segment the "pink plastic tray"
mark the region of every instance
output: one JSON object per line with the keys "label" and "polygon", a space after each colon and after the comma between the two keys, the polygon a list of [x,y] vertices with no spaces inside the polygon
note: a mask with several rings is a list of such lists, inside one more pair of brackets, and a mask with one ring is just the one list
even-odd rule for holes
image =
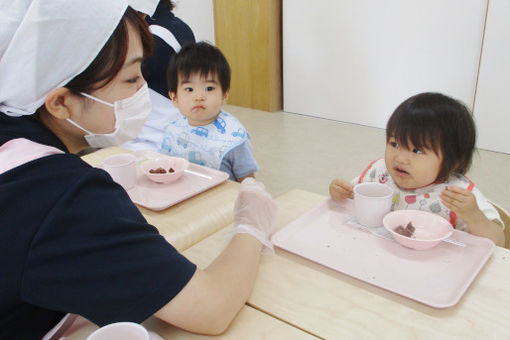
{"label": "pink plastic tray", "polygon": [[340,203],[331,200],[327,200],[322,204],[301,216],[273,235],[272,240],[276,246],[358,279],[436,308],[444,308],[454,306],[460,299],[493,252],[495,247],[493,241],[455,230],[451,238],[464,243],[466,247],[459,246],[444,242],[429,250],[418,251],[406,248],[391,240],[386,239],[346,223],[353,215],[354,208],[352,200],[346,200]]}
{"label": "pink plastic tray", "polygon": [[166,184],[156,183],[148,179],[142,172],[139,165],[145,160],[153,158],[163,157],[165,156],[153,151],[145,150],[132,152],[137,158],[137,185],[133,188],[127,191],[132,201],[137,204],[152,210],[158,211],[163,210],[186,199],[213,187],[227,180],[229,176],[224,172],[191,163],[186,171],[181,178],[174,182]]}

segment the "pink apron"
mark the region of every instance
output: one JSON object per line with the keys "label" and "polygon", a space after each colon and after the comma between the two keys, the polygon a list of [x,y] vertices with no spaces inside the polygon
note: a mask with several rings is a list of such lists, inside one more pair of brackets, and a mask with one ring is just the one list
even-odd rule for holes
{"label": "pink apron", "polygon": [[[36,159],[51,155],[65,153],[57,148],[33,142],[27,139],[21,138],[17,138],[9,141],[0,146],[0,174]],[[55,327],[43,337],[43,340],[52,340],[59,339],[68,335],[85,325],[89,323],[89,321],[82,317],[75,314],[67,314]]]}

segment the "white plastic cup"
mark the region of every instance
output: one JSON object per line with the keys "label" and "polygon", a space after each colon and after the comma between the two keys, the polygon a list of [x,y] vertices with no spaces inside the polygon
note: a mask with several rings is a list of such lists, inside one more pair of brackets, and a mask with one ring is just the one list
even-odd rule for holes
{"label": "white plastic cup", "polygon": [[354,191],[355,215],[358,222],[365,226],[374,227],[382,225],[383,217],[390,211],[392,202],[393,190],[386,185],[375,182],[370,182],[368,183],[362,183],[355,186]]}
{"label": "white plastic cup", "polygon": [[142,326],[136,323],[130,322],[120,322],[116,323],[113,323],[100,328],[95,331],[87,337],[87,340],[149,340],[149,334],[147,330]]}
{"label": "white plastic cup", "polygon": [[103,161],[102,166],[111,176],[113,180],[122,186],[126,191],[132,188],[136,185],[136,159],[134,155],[126,153],[113,155],[108,157]]}

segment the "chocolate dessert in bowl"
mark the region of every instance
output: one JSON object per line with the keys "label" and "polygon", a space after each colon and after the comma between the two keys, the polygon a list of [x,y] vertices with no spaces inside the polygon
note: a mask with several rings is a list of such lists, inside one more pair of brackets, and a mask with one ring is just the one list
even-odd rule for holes
{"label": "chocolate dessert in bowl", "polygon": [[168,157],[163,157],[144,161],[141,165],[142,172],[152,181],[159,183],[169,183],[173,182],[177,180],[183,175],[185,170],[188,168],[189,164],[188,160],[178,157]]}
{"label": "chocolate dessert in bowl", "polygon": [[403,246],[417,250],[423,250],[431,248],[435,246],[445,239],[451,236],[453,232],[453,228],[449,221],[438,215],[430,212],[418,210],[399,210],[388,213],[383,219],[383,225],[391,234],[394,239]]}

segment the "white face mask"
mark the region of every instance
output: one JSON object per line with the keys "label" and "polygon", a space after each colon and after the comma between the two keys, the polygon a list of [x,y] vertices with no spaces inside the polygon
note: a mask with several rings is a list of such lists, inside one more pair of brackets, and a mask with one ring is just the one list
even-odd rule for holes
{"label": "white face mask", "polygon": [[106,134],[96,134],[85,129],[70,119],[66,120],[88,134],[84,136],[90,147],[100,147],[117,146],[135,138],[140,132],[146,120],[152,109],[147,83],[145,83],[133,96],[120,100],[116,101],[112,104],[85,93],[80,93],[83,95],[98,102],[114,108],[115,120],[115,129],[112,133]]}

